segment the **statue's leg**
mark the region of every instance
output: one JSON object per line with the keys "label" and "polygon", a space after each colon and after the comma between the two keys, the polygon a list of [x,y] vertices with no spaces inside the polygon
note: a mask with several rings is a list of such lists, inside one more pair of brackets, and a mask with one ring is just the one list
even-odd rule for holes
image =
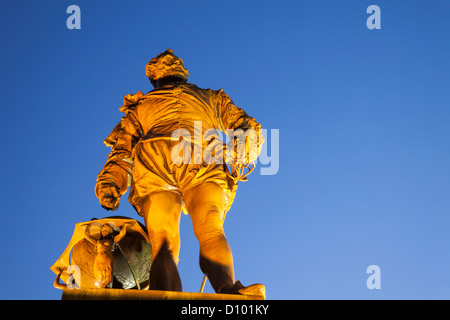
{"label": "statue's leg", "polygon": [[179,227],[181,211],[181,197],[177,193],[164,191],[150,194],[144,203],[142,209],[152,248],[152,263],[150,273],[150,289],[155,290],[182,291],[182,286],[177,267],[180,246]]}
{"label": "statue's leg", "polygon": [[207,275],[214,290],[219,293],[227,291],[234,283],[234,272],[232,252],[226,239],[223,228],[224,202],[224,191],[220,186],[214,183],[207,182],[186,191],[184,195],[184,201],[188,212],[192,220],[193,224],[194,232],[199,242],[200,248],[200,269]]}

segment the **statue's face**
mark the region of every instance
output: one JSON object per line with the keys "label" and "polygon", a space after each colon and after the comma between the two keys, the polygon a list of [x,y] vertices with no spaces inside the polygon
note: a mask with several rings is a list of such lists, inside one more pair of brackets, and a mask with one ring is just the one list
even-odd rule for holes
{"label": "statue's face", "polygon": [[182,63],[181,62],[180,59],[172,55],[168,54],[169,55],[166,55],[162,58],[160,58],[160,61],[164,64],[169,66],[174,64],[178,65]]}
{"label": "statue's face", "polygon": [[104,225],[103,227],[102,225],[101,232],[102,236],[105,237],[111,234],[112,232],[112,228],[110,226]]}
{"label": "statue's face", "polygon": [[179,73],[184,74],[184,72],[183,61],[179,58],[175,56],[169,54],[167,55],[166,55],[162,58],[160,58],[160,63],[166,67],[164,68],[166,68],[170,69],[172,74],[177,74]]}
{"label": "statue's face", "polygon": [[169,76],[178,76],[187,79],[189,75],[188,70],[184,68],[182,59],[177,57],[171,52],[167,51],[150,60],[146,67],[146,74],[149,78],[154,80],[163,78]]}

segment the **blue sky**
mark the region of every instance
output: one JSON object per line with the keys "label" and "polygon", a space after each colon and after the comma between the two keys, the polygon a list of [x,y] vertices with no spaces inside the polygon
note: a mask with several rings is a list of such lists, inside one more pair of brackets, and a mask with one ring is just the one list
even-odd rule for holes
{"label": "blue sky", "polygon": [[[450,38],[449,1],[425,1],[349,1],[116,1],[19,1],[3,2],[0,23],[1,68],[2,72],[0,133],[2,141],[0,200],[2,222],[0,272],[3,276],[0,291],[0,299],[60,299],[61,291],[53,288],[54,274],[49,269],[66,247],[76,223],[112,214],[101,208],[94,193],[95,180],[109,152],[102,142],[122,116],[119,110],[124,94],[153,89],[145,76],[145,66],[149,59],[168,48],[183,59],[191,75],[189,81],[201,87],[225,90],[237,104],[258,120],[264,128],[279,130],[279,171],[274,175],[261,175],[258,167],[248,181],[240,184],[235,202],[227,215],[225,231],[234,254],[236,278],[245,284],[260,282],[266,285],[267,299],[448,299],[450,295],[449,254],[450,192]],[[182,242],[179,268],[185,291],[198,292],[202,278],[198,265],[198,248],[188,216],[183,216],[181,223]],[[81,31],[66,28],[67,7],[72,4],[81,7]],[[366,8],[373,3],[381,8],[381,30],[368,30]],[[366,268],[377,264],[381,271],[381,289],[368,290]],[[127,201],[125,194],[117,214],[141,220]],[[213,292],[209,284],[204,292]]]}

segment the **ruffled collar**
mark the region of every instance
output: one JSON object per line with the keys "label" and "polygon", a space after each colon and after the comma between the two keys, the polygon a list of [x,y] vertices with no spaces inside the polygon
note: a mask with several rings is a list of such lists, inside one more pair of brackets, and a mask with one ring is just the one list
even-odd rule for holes
{"label": "ruffled collar", "polygon": [[122,107],[119,110],[124,113],[127,113],[129,108],[130,108],[138,104],[138,103],[144,96],[144,94],[139,90],[137,93],[133,94],[129,94],[125,96],[124,95],[123,103]]}

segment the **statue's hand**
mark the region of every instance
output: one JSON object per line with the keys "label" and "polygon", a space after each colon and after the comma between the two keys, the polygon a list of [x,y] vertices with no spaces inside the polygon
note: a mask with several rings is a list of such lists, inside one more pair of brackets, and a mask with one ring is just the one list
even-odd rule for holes
{"label": "statue's hand", "polygon": [[254,162],[257,158],[259,154],[260,150],[259,138],[256,131],[239,138],[236,137],[227,144],[226,163],[243,164],[248,164]]}
{"label": "statue's hand", "polygon": [[106,184],[102,184],[99,191],[99,195],[100,203],[103,208],[107,210],[113,210],[113,211],[118,209],[120,202],[120,194],[119,194],[117,186],[114,184],[109,184],[104,183]]}

